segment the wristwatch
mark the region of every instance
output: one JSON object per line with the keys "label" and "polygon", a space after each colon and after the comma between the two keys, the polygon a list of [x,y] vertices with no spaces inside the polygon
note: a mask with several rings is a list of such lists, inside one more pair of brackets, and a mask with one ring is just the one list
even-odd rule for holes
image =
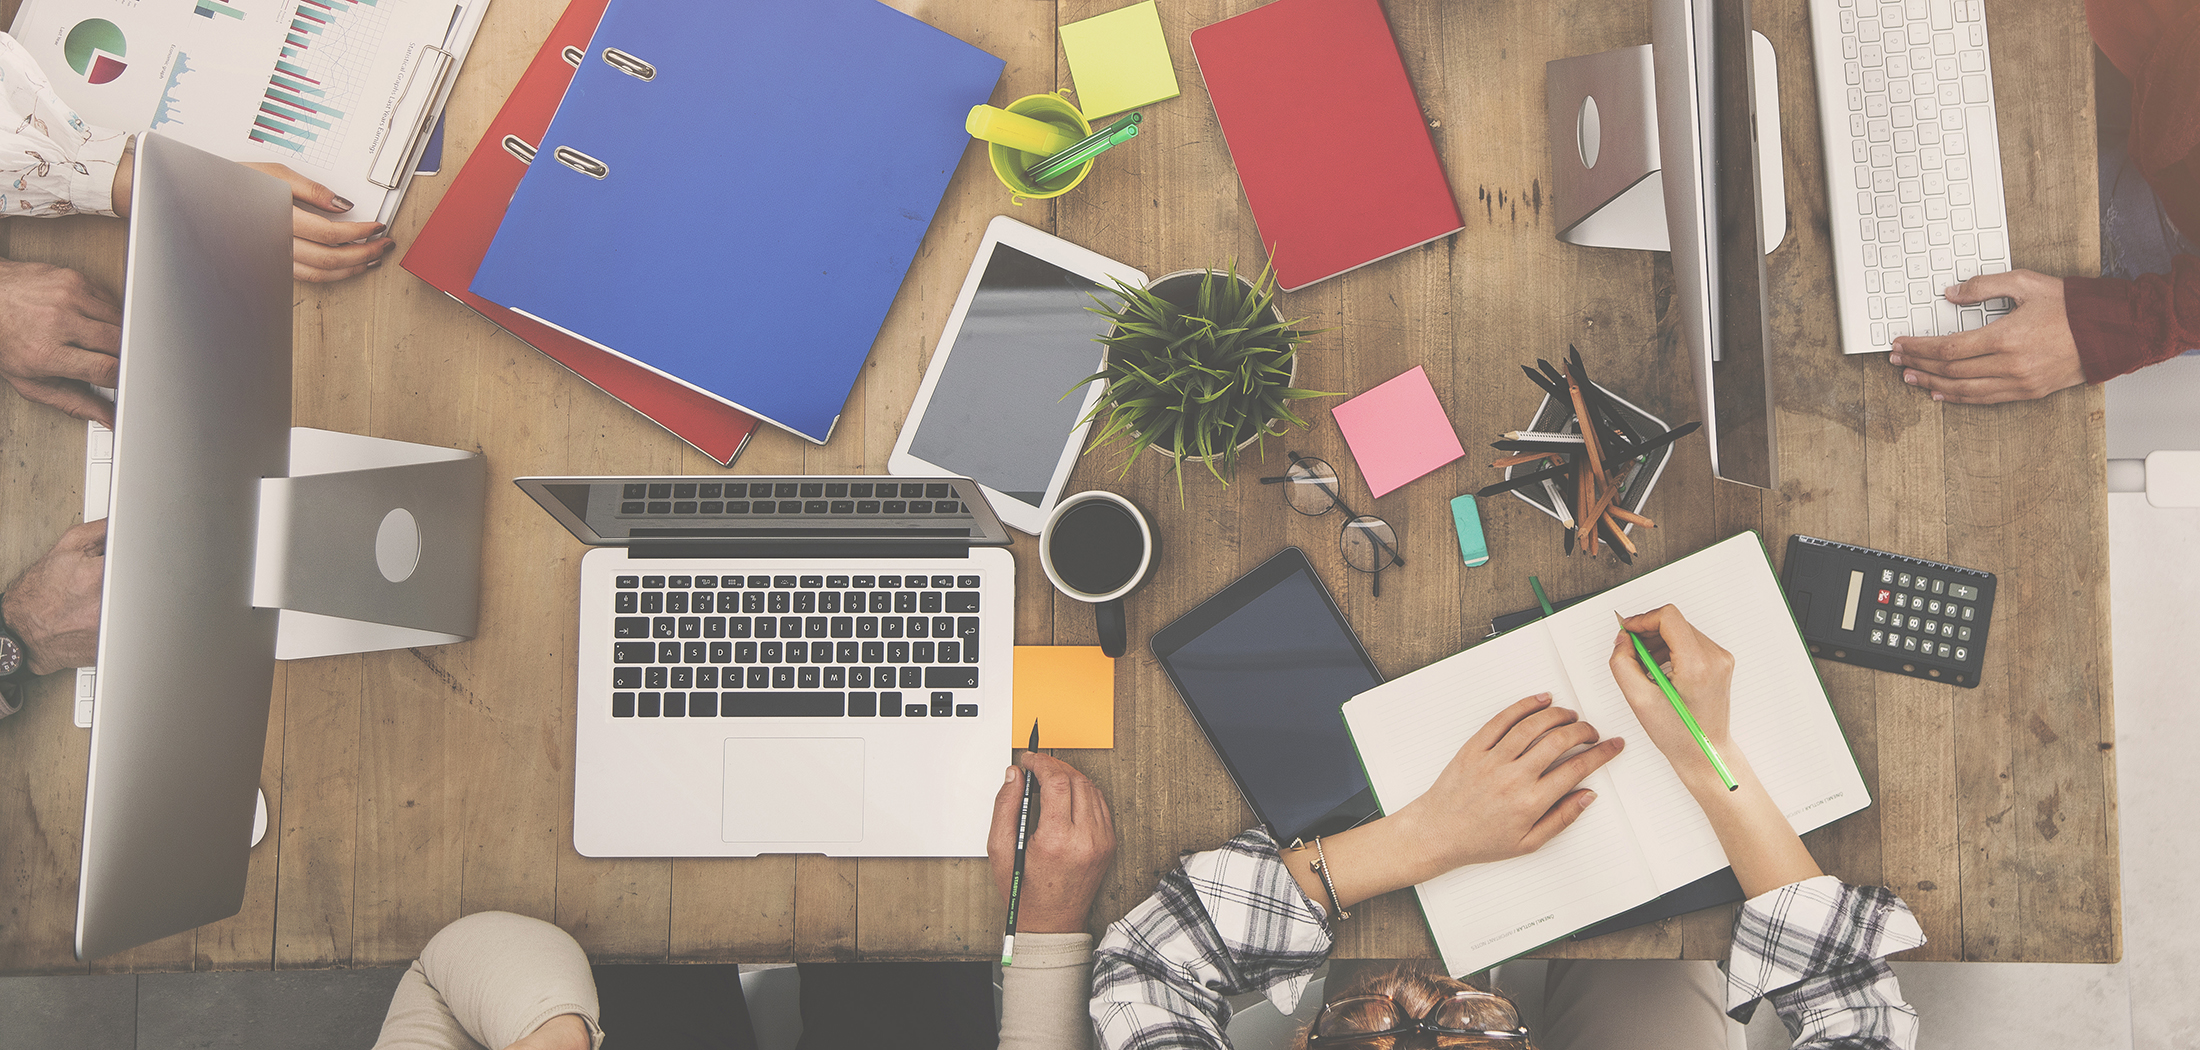
{"label": "wristwatch", "polygon": [[[29,672],[27,649],[18,635],[0,619],[0,718],[19,710],[22,700],[22,684],[33,677]],[[4,594],[0,594],[0,607],[4,607]]]}

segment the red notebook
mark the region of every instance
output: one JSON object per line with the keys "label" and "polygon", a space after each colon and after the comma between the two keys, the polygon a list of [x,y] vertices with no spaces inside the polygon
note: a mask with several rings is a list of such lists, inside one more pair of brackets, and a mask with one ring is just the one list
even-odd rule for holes
{"label": "red notebook", "polygon": [[1278,0],[1195,31],[1190,35],[1195,56],[1260,234],[1284,290],[1294,290],[1456,232],[1464,227],[1379,0]]}
{"label": "red notebook", "polygon": [[400,265],[723,464],[730,465],[743,449],[757,425],[755,418],[633,363],[473,294],[468,290],[528,165],[513,148],[529,154],[547,128],[576,70],[564,53],[583,56],[610,0],[572,0],[437,207],[406,252]]}

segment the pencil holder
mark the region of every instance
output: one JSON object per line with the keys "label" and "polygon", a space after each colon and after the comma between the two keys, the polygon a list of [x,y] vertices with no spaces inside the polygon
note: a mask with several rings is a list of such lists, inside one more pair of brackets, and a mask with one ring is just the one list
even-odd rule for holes
{"label": "pencil holder", "polygon": [[[992,169],[1003,184],[1012,191],[1012,203],[1019,206],[1027,199],[1045,199],[1058,196],[1077,186],[1092,168],[1094,161],[1088,161],[1069,172],[1042,183],[1035,183],[1026,176],[1026,169],[1045,158],[995,143],[988,143],[987,147]],[[1004,107],[1008,112],[1030,117],[1062,127],[1082,139],[1092,134],[1091,123],[1067,98],[1066,91],[1025,96]]]}

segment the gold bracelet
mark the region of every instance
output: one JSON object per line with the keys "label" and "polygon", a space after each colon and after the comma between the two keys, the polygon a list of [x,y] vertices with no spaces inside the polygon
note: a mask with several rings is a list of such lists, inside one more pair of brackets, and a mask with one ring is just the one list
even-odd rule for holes
{"label": "gold bracelet", "polygon": [[[1316,836],[1313,844],[1318,857],[1309,866],[1319,876],[1331,906],[1331,913],[1336,920],[1350,919],[1350,913],[1343,909],[1337,895],[1320,836]],[[1296,852],[1304,849],[1304,840],[1294,840],[1290,848]]]}

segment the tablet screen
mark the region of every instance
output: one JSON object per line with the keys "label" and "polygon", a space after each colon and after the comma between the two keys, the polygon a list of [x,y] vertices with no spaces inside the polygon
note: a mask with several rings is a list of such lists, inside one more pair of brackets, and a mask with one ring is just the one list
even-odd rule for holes
{"label": "tablet screen", "polygon": [[[1342,703],[1382,682],[1301,555],[1289,550],[1298,567],[1260,590],[1258,580],[1273,561],[1211,600],[1209,605],[1237,606],[1169,652],[1160,653],[1163,663],[1256,810],[1278,836],[1299,834],[1369,787],[1339,711]],[[1185,620],[1162,633],[1172,636]]]}
{"label": "tablet screen", "polygon": [[908,451],[910,455],[1037,507],[1041,502],[1080,416],[1084,390],[1064,398],[1076,382],[1100,370],[1104,349],[1095,339],[1110,330],[1107,318],[1088,311],[1097,292],[1111,308],[1118,300],[1092,281],[1004,244],[996,243]]}

